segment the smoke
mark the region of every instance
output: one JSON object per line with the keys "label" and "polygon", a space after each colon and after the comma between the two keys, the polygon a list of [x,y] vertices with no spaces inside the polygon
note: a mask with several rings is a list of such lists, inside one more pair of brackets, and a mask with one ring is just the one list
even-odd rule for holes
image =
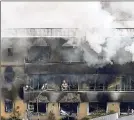
{"label": "smoke", "polygon": [[126,21],[131,20],[133,20],[134,18],[133,3],[131,2],[104,2],[100,3],[102,4],[102,9],[107,10],[111,15],[116,17],[116,20],[121,21],[123,21],[128,20]]}
{"label": "smoke", "polygon": [[[134,52],[133,48],[134,40],[128,35],[130,35],[128,31],[122,32],[119,30],[112,29],[117,28],[130,27],[129,25],[124,23],[122,24],[119,20],[133,19],[133,2],[125,3],[127,2],[117,3],[112,3],[90,2],[37,2],[33,3],[29,2],[10,3],[6,3],[2,3],[2,28],[40,28],[47,28],[45,27],[54,28],[59,28],[59,27],[63,28],[67,27],[68,28],[78,28],[77,35],[77,40],[75,40],[75,46],[77,46],[78,52],[75,51],[75,53],[79,53],[80,50],[83,51],[83,57],[86,62],[90,65],[97,66],[102,66],[107,63],[111,63],[112,60],[120,64],[124,64],[124,63],[132,61],[134,57]],[[27,47],[27,43],[22,41],[18,43],[15,43],[19,46],[15,48],[18,49]],[[66,54],[66,58],[72,59],[76,60],[80,54],[75,54],[76,57],[73,57],[74,53],[69,53],[71,54]],[[72,45],[73,45],[74,40],[71,39],[67,42]],[[22,48],[21,45],[25,45]],[[127,56],[129,52],[129,57]],[[11,17],[10,15],[11,12]]]}

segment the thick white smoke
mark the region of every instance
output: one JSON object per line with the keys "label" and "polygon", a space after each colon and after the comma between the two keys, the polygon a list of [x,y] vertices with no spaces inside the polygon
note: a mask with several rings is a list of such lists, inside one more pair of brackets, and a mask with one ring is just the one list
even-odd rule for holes
{"label": "thick white smoke", "polygon": [[110,14],[116,17],[116,20],[121,21],[125,21],[123,20],[129,21],[134,20],[134,15],[133,6],[133,2],[102,2],[101,5],[102,3],[102,7],[103,9],[108,11],[109,13],[110,11]]}
{"label": "thick white smoke", "polygon": [[[38,28],[45,28],[47,27],[52,28],[59,27],[63,28],[67,27],[68,28],[79,28],[79,30],[77,34],[78,39],[76,43],[80,49],[84,50],[84,58],[85,60],[89,65],[104,64],[111,61],[113,59],[117,62],[121,63],[121,64],[132,61],[131,54],[134,58],[134,51],[132,45],[133,47],[133,39],[130,39],[129,32],[123,32],[123,37],[121,37],[120,31],[117,31],[112,28],[126,27],[126,26],[129,27],[129,25],[124,26],[124,24],[122,24],[118,21],[121,17],[126,16],[125,18],[133,18],[133,13],[130,11],[133,11],[133,7],[127,7],[126,3],[120,6],[120,4],[111,4],[111,3],[106,5],[102,4],[99,2],[34,2],[28,2],[9,3],[5,2],[7,3],[2,3],[2,28]],[[131,53],[128,60],[127,57],[120,54],[120,50],[122,50],[126,53],[123,54]],[[103,55],[104,59],[102,61],[99,57],[102,53],[102,49],[103,51]],[[129,5],[133,6],[134,4],[133,2],[130,2]],[[119,59],[125,59],[124,62],[123,62]],[[120,14],[124,12],[124,15]],[[69,43],[73,43],[71,42],[69,41]]]}

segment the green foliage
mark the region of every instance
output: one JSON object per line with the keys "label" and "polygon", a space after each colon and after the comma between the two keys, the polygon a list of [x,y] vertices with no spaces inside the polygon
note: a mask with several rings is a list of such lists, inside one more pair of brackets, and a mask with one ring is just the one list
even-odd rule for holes
{"label": "green foliage", "polygon": [[98,118],[99,117],[108,115],[116,113],[113,111],[108,112],[110,113],[105,113],[105,111],[103,110],[98,110],[94,111],[91,115],[87,116],[86,116],[80,120],[90,120],[94,118]]}
{"label": "green foliage", "polygon": [[104,110],[96,110],[95,112],[90,115],[89,116],[90,120],[91,119],[99,117],[107,115],[106,114]]}
{"label": "green foliage", "polygon": [[48,120],[56,120],[55,114],[51,111],[50,111],[48,116]]}

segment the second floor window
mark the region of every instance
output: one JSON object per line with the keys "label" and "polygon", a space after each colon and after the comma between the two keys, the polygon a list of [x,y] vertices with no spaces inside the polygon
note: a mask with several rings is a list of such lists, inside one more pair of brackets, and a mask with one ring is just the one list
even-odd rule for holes
{"label": "second floor window", "polygon": [[7,49],[8,53],[8,56],[13,56],[13,48],[9,48]]}
{"label": "second floor window", "polygon": [[36,112],[42,113],[46,113],[47,111],[47,103],[40,102],[38,103],[34,102],[30,102],[28,105],[29,112],[30,111],[34,113],[38,113]]}
{"label": "second floor window", "polygon": [[5,112],[9,113],[12,112],[13,108],[13,102],[12,101],[7,99],[6,101],[5,99]]}
{"label": "second floor window", "polygon": [[5,69],[4,73],[4,77],[6,82],[11,83],[12,82],[15,75],[15,73],[12,67],[13,66],[7,66]]}

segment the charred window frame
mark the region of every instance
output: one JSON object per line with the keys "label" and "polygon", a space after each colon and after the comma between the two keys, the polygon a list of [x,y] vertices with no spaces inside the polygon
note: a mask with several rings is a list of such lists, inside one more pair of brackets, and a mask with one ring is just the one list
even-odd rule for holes
{"label": "charred window frame", "polygon": [[38,112],[41,116],[42,115],[47,113],[48,103],[40,102],[32,102],[32,101],[28,103],[28,110],[32,112],[32,114],[35,114],[35,116]]}
{"label": "charred window frame", "polygon": [[11,113],[13,110],[13,101],[11,100],[6,99],[4,102],[5,102],[5,112],[7,113]]}
{"label": "charred window frame", "polygon": [[13,48],[7,48],[8,57],[9,56],[13,56]]}
{"label": "charred window frame", "polygon": [[102,111],[103,110],[106,114],[107,104],[106,102],[90,102],[88,108],[88,114],[91,114],[100,110]]}
{"label": "charred window frame", "polygon": [[121,113],[126,113],[130,114],[131,113],[131,109],[133,109],[134,107],[134,102],[121,102],[120,105],[120,113],[123,114]]}
{"label": "charred window frame", "polygon": [[71,117],[71,115],[75,114],[76,116],[77,114],[79,111],[78,112],[79,108],[79,103],[61,103],[59,104],[60,114],[61,116],[66,113]]}

